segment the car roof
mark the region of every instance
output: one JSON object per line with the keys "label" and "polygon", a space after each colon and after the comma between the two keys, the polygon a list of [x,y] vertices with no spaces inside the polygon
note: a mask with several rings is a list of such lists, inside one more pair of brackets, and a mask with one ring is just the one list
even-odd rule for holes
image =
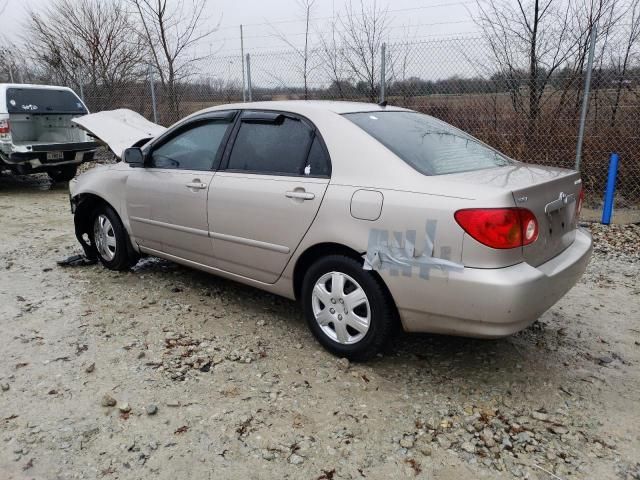
{"label": "car roof", "polygon": [[379,111],[407,111],[404,108],[392,106],[384,106],[374,103],[343,101],[311,100],[285,100],[281,101],[271,101],[249,102],[220,105],[212,107],[196,112],[198,114],[219,110],[242,109],[256,109],[279,110],[294,113],[304,114],[312,110],[331,112],[338,114]]}

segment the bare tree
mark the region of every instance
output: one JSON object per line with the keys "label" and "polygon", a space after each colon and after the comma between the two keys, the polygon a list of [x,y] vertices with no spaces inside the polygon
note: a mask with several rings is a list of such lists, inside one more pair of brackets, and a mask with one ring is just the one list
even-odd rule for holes
{"label": "bare tree", "polygon": [[195,55],[195,49],[199,42],[207,38],[218,29],[219,21],[211,27],[203,12],[207,3],[206,0],[176,0],[171,7],[167,0],[129,0],[138,14],[140,34],[145,38],[151,58],[151,62],[157,71],[162,85],[168,96],[171,120],[176,121],[180,116],[180,100],[179,83],[193,74],[193,68],[194,64],[210,55]]}
{"label": "bare tree", "polygon": [[319,53],[321,63],[326,74],[331,80],[331,88],[335,90],[339,99],[344,99],[346,95],[346,84],[349,83],[345,75],[344,55],[344,51],[342,47],[339,43],[339,38],[337,28],[337,21],[334,14],[331,18],[326,34],[322,31],[318,31],[318,37],[320,42]]}
{"label": "bare tree", "polygon": [[635,46],[636,48],[640,40],[640,0],[632,0],[628,10],[629,17],[624,39],[624,43],[616,43],[622,50],[612,54],[612,63],[616,77],[615,98],[613,103],[610,124],[613,128],[615,125],[621,98],[622,90],[625,84],[625,78],[629,69]]}
{"label": "bare tree", "polygon": [[7,78],[5,79],[14,84],[15,80],[15,76],[18,66],[17,58],[20,56],[16,45],[3,38],[0,38],[0,74],[2,74],[1,78]]}
{"label": "bare tree", "polygon": [[479,13],[475,19],[489,44],[494,58],[501,73],[508,79],[516,81],[524,75],[527,91],[525,98],[519,85],[511,89],[514,107],[525,111],[528,119],[528,138],[532,138],[540,115],[544,92],[553,75],[566,64],[567,60],[575,51],[576,43],[569,35],[570,3],[556,0],[516,0],[512,2],[505,0],[478,0]]}
{"label": "bare tree", "polygon": [[[403,27],[402,41],[389,46],[386,51],[386,67],[385,78],[386,84],[392,87],[400,94],[402,98],[401,102],[402,106],[409,107],[415,94],[415,86],[410,78],[410,65],[411,61],[414,56],[416,31],[408,26]],[[389,93],[392,93],[390,88]]]}
{"label": "bare tree", "polygon": [[352,0],[350,0],[340,21],[341,29],[341,39],[344,49],[344,60],[354,77],[366,85],[369,98],[372,102],[376,100],[380,63],[380,50],[384,39],[388,31],[390,21],[387,8],[380,7],[376,0],[365,1],[359,0],[355,8]]}
{"label": "bare tree", "polygon": [[[8,81],[12,83],[14,82],[14,78],[13,74],[15,66],[14,53],[13,49],[15,46],[4,38],[0,37],[0,74],[6,72],[6,77]],[[0,1],[0,16],[4,11],[8,3],[8,0]]]}
{"label": "bare tree", "polygon": [[58,0],[48,7],[29,11],[24,38],[26,49],[44,74],[55,82],[73,86],[90,85],[100,100],[93,108],[104,108],[112,105],[118,95],[120,88],[126,83],[139,78],[142,45],[137,38],[133,27],[121,0]]}
{"label": "bare tree", "polygon": [[304,44],[301,48],[295,43],[284,33],[272,26],[276,36],[290,47],[301,62],[302,66],[298,69],[303,79],[304,93],[304,99],[308,100],[308,78],[310,73],[316,66],[310,66],[310,47],[309,43],[310,37],[310,21],[316,0],[298,0],[297,2],[302,14],[305,23],[304,40]]}
{"label": "bare tree", "polygon": [[[582,93],[584,72],[590,47],[592,33],[596,32],[597,55],[593,66],[602,66],[610,35],[621,17],[618,0],[585,0],[573,4],[570,30],[576,44],[576,50],[571,63],[571,75],[566,83],[575,93],[573,112],[573,118],[577,120],[582,102]],[[595,102],[597,116],[598,98],[597,82],[593,87],[593,98]]]}

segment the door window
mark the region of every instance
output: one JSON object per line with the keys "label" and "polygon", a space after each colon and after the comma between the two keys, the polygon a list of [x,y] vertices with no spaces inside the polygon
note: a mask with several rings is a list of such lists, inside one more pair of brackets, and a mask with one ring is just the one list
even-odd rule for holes
{"label": "door window", "polygon": [[194,126],[180,133],[152,151],[151,158],[151,166],[157,168],[179,169],[186,170],[211,170],[219,149],[231,122],[224,119],[224,121],[211,121]]}
{"label": "door window", "polygon": [[281,115],[275,121],[265,122],[253,122],[245,121],[241,123],[228,163],[227,169],[245,171],[255,173],[289,175],[303,175],[313,136],[313,130],[302,121]]}
{"label": "door window", "polygon": [[313,141],[306,164],[304,172],[305,176],[322,177],[330,177],[330,164],[328,156],[318,136],[316,135]]}

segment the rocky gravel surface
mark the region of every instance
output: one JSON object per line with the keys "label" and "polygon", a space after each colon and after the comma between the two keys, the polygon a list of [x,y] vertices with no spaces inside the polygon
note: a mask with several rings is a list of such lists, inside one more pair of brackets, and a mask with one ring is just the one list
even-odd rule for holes
{"label": "rocky gravel surface", "polygon": [[594,252],[597,256],[602,255],[606,257],[615,257],[630,261],[636,262],[640,261],[640,224],[618,225],[603,225],[599,223],[589,223],[585,225],[591,232],[595,241],[595,245]]}
{"label": "rocky gravel surface", "polygon": [[360,479],[417,478],[640,479],[640,234],[638,225],[605,227],[588,223],[597,244],[587,274],[571,292],[527,330],[506,339],[487,341],[430,335],[399,335],[385,353],[367,364],[355,364],[329,355],[311,338],[296,303],[158,259],[145,259],[128,273],[109,272],[98,265],[62,268],[55,262],[77,252],[65,186],[51,186],[44,177],[0,177],[0,322],[3,339],[0,354],[0,478],[211,479]]}

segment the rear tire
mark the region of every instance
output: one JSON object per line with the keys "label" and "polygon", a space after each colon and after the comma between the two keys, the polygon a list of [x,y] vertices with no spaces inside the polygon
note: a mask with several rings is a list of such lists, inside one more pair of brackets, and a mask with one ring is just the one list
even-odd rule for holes
{"label": "rear tire", "polygon": [[65,165],[60,167],[48,170],[47,173],[50,178],[53,182],[67,182],[73,179],[77,172],[77,165]]}
{"label": "rear tire", "polygon": [[139,259],[139,254],[133,250],[128,234],[116,212],[109,205],[98,205],[91,216],[90,233],[91,242],[101,263],[107,268],[111,270],[121,271],[126,270],[135,265]]}
{"label": "rear tire", "polygon": [[396,311],[391,298],[381,282],[372,272],[363,269],[362,262],[343,255],[330,255],[316,261],[306,272],[302,287],[302,303],[308,325],[317,340],[328,350],[335,355],[357,361],[365,361],[375,356],[392,336],[396,322]]}

